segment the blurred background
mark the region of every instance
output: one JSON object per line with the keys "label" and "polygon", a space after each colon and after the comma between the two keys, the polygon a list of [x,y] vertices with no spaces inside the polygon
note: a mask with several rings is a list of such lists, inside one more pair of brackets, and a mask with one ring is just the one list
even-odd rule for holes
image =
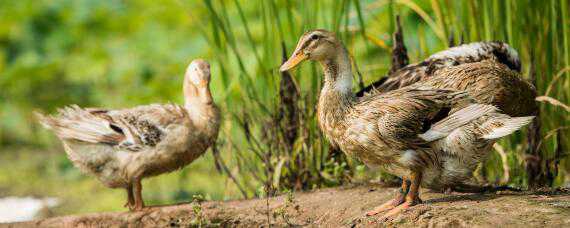
{"label": "blurred background", "polygon": [[541,97],[539,122],[530,129],[501,140],[486,163],[477,170],[475,178],[479,184],[506,184],[517,187],[566,186],[570,181],[568,164],[570,83],[570,33],[569,4],[568,0],[518,1],[470,0],[461,1],[443,0],[341,0],[309,1],[283,0],[253,1],[239,0],[142,0],[138,1],[56,0],[0,0],[0,199],[10,209],[24,206],[19,200],[34,200],[50,210],[38,209],[35,213],[46,216],[104,211],[124,211],[125,191],[107,189],[93,178],[80,173],[67,158],[57,138],[38,124],[31,113],[36,109],[52,113],[59,107],[70,104],[91,107],[124,108],[156,102],[182,102],[182,84],[184,69],[195,58],[205,58],[212,63],[212,89],[215,101],[224,111],[223,123],[215,152],[210,151],[183,170],[143,181],[144,197],[148,205],[188,202],[198,195],[209,200],[224,200],[260,197],[286,192],[374,181],[393,184],[394,177],[367,168],[354,159],[331,153],[316,124],[315,106],[322,78],[320,67],[306,63],[291,76],[278,73],[284,47],[290,53],[302,33],[316,27],[335,31],[347,46],[361,77],[355,80],[354,91],[384,76],[390,70],[392,35],[396,28],[395,17],[399,14],[410,62],[416,62],[452,45],[484,40],[498,40],[507,42],[518,51],[523,63],[523,77],[534,80]]}

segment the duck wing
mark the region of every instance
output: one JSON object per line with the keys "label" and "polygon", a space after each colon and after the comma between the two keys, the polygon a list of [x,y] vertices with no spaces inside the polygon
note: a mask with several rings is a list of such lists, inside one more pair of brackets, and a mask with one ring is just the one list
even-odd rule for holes
{"label": "duck wing", "polygon": [[139,151],[145,148],[154,147],[168,134],[171,125],[183,125],[184,121],[188,121],[187,113],[182,106],[171,104],[165,105],[153,105],[141,106],[130,109],[116,110],[110,110],[95,108],[81,108],[76,105],[71,106],[58,110],[58,114],[54,116],[46,116],[42,114],[37,114],[42,124],[49,129],[53,130],[59,138],[67,140],[73,140],[95,144],[103,144],[133,151]]}
{"label": "duck wing", "polygon": [[491,59],[504,65],[514,71],[521,72],[521,64],[517,52],[507,44],[502,42],[475,42],[454,47],[435,53],[425,60],[419,63],[408,65],[388,76],[384,77],[361,90],[357,92],[357,97],[365,96],[372,94],[385,92],[404,87],[423,80],[432,76],[437,70],[451,66],[462,65],[460,64],[479,62]]}
{"label": "duck wing", "polygon": [[454,129],[458,128],[487,113],[496,109],[490,105],[472,104],[472,100],[466,92],[460,91],[441,89],[435,89],[423,87],[406,87],[401,89],[396,90],[380,95],[368,98],[361,102],[355,108],[360,116],[367,118],[375,118],[376,120],[379,137],[388,147],[402,151],[412,149],[426,148],[428,143],[441,138],[445,136]]}
{"label": "duck wing", "polygon": [[495,107],[491,105],[472,103],[472,99],[463,91],[423,88],[407,87],[369,98],[355,106],[356,114],[361,117],[356,121],[368,120],[368,124],[376,124],[378,140],[391,151],[397,151],[399,162],[413,169],[425,167],[437,163],[438,151],[433,150],[431,142],[447,137],[452,131],[472,122],[485,115],[496,111]]}

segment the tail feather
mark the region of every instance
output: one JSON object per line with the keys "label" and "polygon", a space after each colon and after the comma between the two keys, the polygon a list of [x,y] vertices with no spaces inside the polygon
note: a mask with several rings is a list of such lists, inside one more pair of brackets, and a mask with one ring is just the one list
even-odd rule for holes
{"label": "tail feather", "polygon": [[533,120],[534,116],[528,116],[524,117],[509,117],[505,118],[498,122],[501,126],[491,129],[491,131],[482,136],[482,138],[487,139],[497,139],[508,135],[518,130],[524,126],[528,124]]}
{"label": "tail feather", "polygon": [[418,136],[428,142],[440,139],[446,136],[454,130],[482,116],[492,112],[496,112],[497,108],[495,106],[482,104],[473,104],[466,107],[455,112],[447,117],[436,123],[432,125],[430,129],[424,133]]}
{"label": "tail feather", "polygon": [[90,143],[102,143],[115,145],[124,139],[124,135],[112,129],[112,127],[108,120],[94,115],[89,112],[74,105],[58,110],[59,116],[50,116],[37,112],[35,114],[42,125],[46,128],[54,131],[57,136],[62,139],[72,139]]}

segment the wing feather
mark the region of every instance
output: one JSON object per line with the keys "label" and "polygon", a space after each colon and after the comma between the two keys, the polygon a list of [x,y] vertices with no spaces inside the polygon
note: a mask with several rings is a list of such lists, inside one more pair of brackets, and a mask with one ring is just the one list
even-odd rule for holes
{"label": "wing feather", "polygon": [[129,109],[115,110],[108,110],[96,108],[87,108],[83,109],[75,105],[69,106],[59,110],[57,116],[47,116],[40,113],[36,113],[41,123],[46,127],[53,130],[57,136],[63,139],[74,140],[95,144],[100,143],[119,147],[133,151],[138,151],[146,147],[154,147],[161,141],[168,132],[169,126],[173,124],[183,124],[187,119],[187,113],[183,107],[175,104],[167,104],[163,105],[153,104],[154,105],[141,106]]}
{"label": "wing feather", "polygon": [[470,97],[464,92],[459,91],[438,89],[407,87],[368,98],[360,105],[356,107],[363,116],[367,116],[367,113],[373,111],[368,107],[372,106],[380,108],[374,112],[381,112],[377,120],[379,137],[391,148],[402,150],[414,149],[427,147],[427,141],[417,136],[425,131],[424,123],[434,118],[440,118],[441,110],[461,106],[470,101]]}
{"label": "wing feather", "polygon": [[422,81],[432,76],[437,70],[452,66],[468,63],[480,62],[487,60],[493,60],[502,64],[514,71],[521,72],[521,64],[517,51],[504,42],[476,42],[450,48],[436,53],[432,55],[424,61],[406,66],[390,75],[382,78],[356,93],[358,97],[367,96],[371,94],[386,92],[407,86],[417,82]]}

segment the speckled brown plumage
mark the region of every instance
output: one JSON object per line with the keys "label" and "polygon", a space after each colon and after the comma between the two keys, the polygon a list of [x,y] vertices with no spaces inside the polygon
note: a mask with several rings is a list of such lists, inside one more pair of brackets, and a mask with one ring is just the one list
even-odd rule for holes
{"label": "speckled brown plumage", "polygon": [[432,55],[424,61],[406,66],[375,82],[363,89],[357,92],[358,97],[371,93],[385,92],[406,86],[424,80],[433,76],[436,71],[453,66],[459,66],[463,64],[476,63],[490,60],[502,64],[511,70],[520,73],[521,65],[517,52],[506,43],[494,41],[490,42],[476,42],[453,47],[439,52]]}
{"label": "speckled brown plumage", "polygon": [[492,60],[486,60],[480,62],[464,64],[457,66],[448,67],[437,71],[432,77],[419,82],[419,85],[431,86],[435,88],[445,88],[465,91],[479,103],[489,104],[497,106],[502,112],[511,116],[524,116],[533,115],[537,108],[534,98],[536,97],[536,90],[533,85],[521,78],[520,74],[510,69],[502,64]]}
{"label": "speckled brown plumage", "polygon": [[148,146],[154,147],[161,139],[163,132],[149,121],[144,119],[139,119],[135,116],[131,115],[123,115],[118,118],[122,118],[125,122],[139,133],[137,136],[139,138],[143,145]]}
{"label": "speckled brown plumage", "polygon": [[[324,81],[317,106],[319,126],[329,141],[346,153],[357,157],[370,166],[378,166],[391,173],[400,176],[405,180],[402,187],[405,197],[401,195],[389,203],[374,210],[369,214],[374,214],[387,209],[392,209],[386,216],[395,214],[410,206],[420,202],[418,191],[420,184],[435,188],[441,188],[461,182],[470,176],[476,164],[482,161],[496,139],[508,135],[528,123],[534,117],[528,116],[533,108],[514,110],[513,106],[529,104],[533,100],[534,88],[517,77],[515,73],[500,63],[485,61],[479,63],[461,64],[456,67],[440,68],[418,82],[401,88],[382,93],[376,92],[358,99],[352,92],[352,74],[350,61],[347,51],[333,33],[321,30],[314,30],[303,35],[290,59],[281,66],[282,71],[290,69],[306,59],[318,61],[324,69]],[[503,114],[495,105],[506,110],[508,114]],[[508,113],[525,117],[510,117]],[[522,96],[508,100],[508,96]]]}

